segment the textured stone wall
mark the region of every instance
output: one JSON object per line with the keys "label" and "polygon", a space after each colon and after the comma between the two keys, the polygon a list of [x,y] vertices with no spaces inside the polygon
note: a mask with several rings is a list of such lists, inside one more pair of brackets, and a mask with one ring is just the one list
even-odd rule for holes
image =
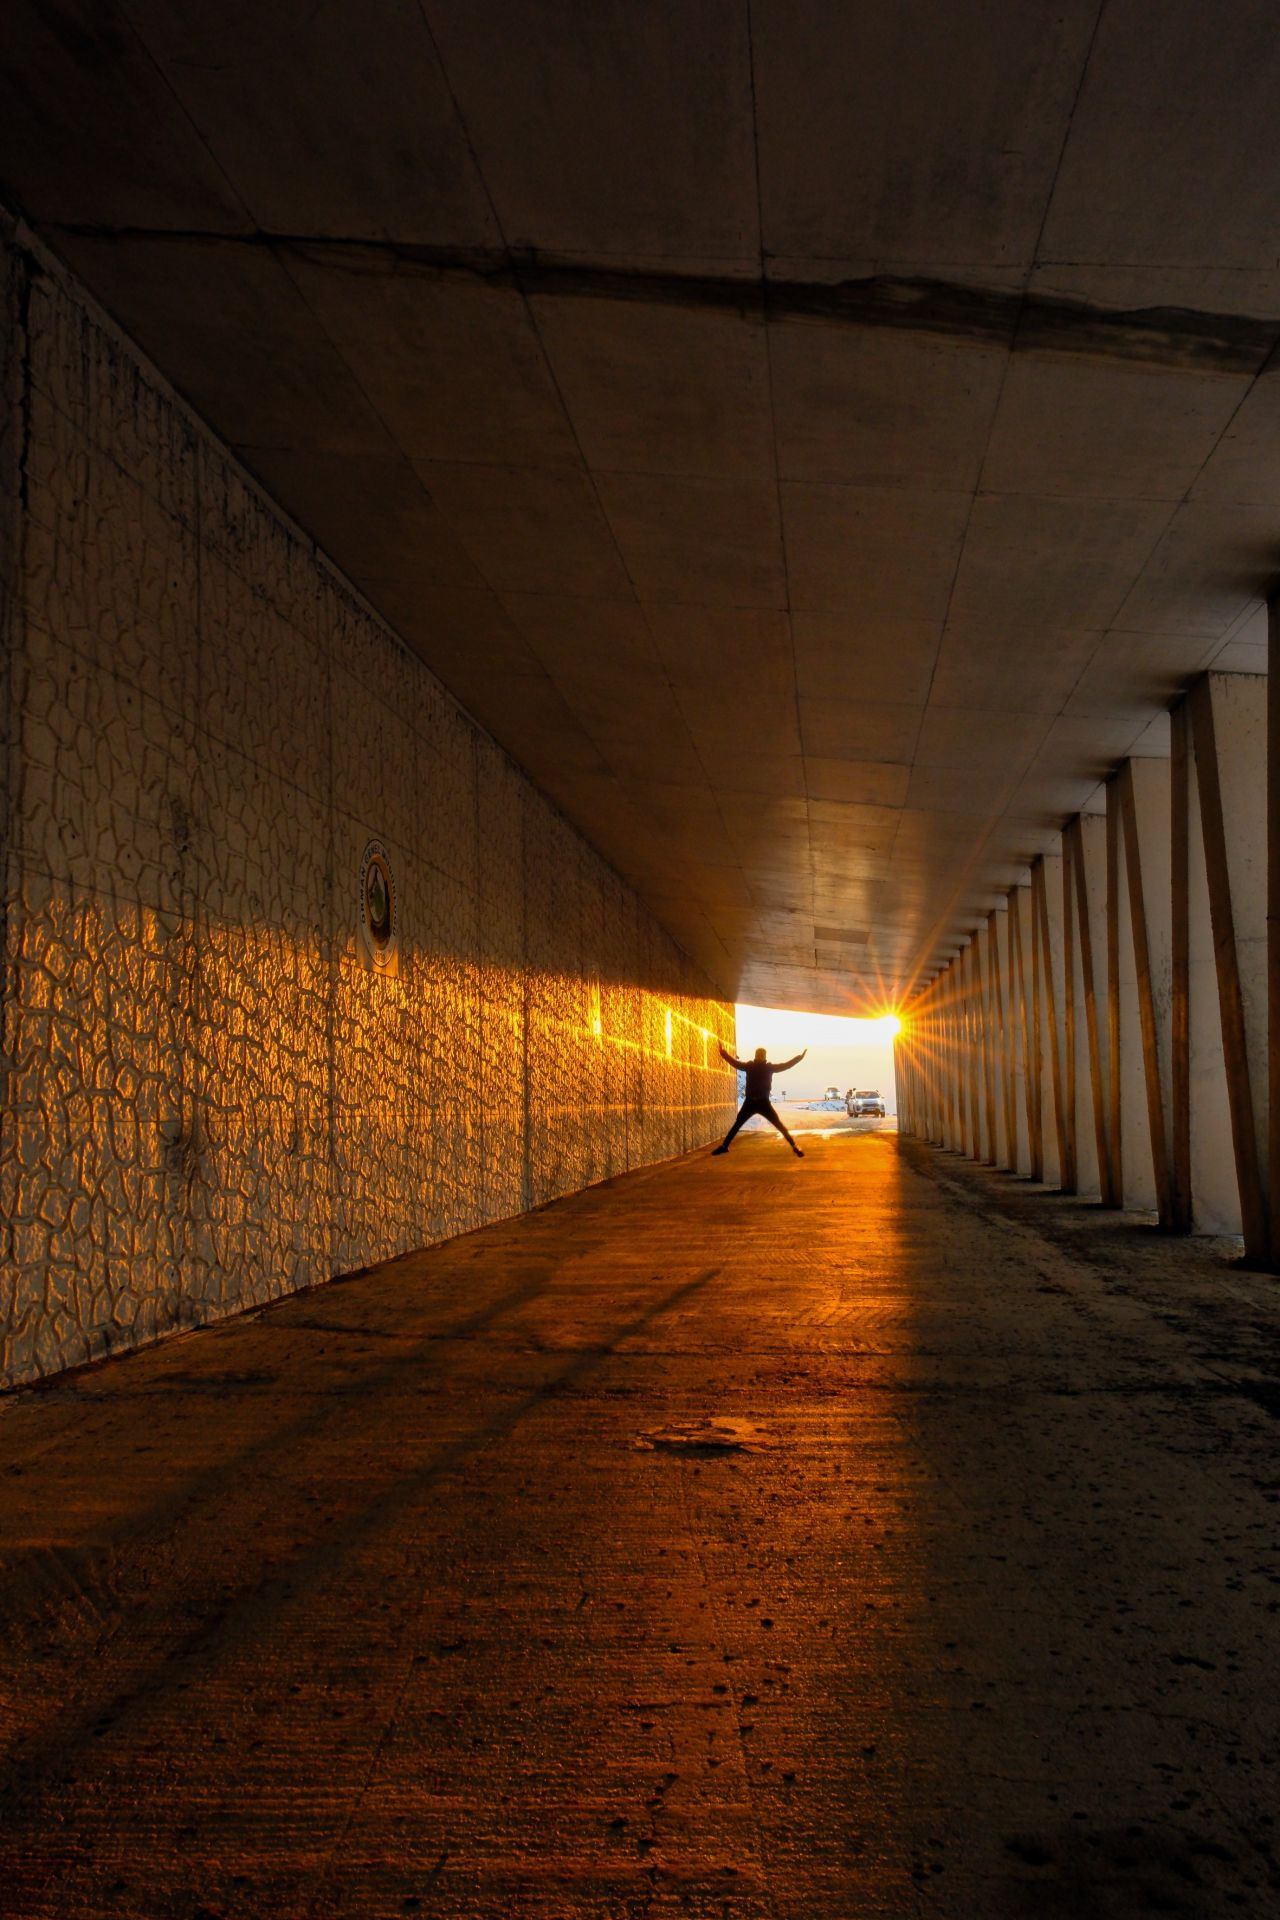
{"label": "textured stone wall", "polygon": [[[707,1140],[727,1121],[734,1088],[714,1049],[733,1019],[633,895],[241,473],[231,458],[53,266],[26,245],[1,249],[0,597],[7,693],[0,803],[6,810],[0,1214],[4,1236],[0,1380],[26,1380],[426,1244]],[[389,847],[399,887],[399,978],[367,972],[357,948],[358,860],[371,836]]]}

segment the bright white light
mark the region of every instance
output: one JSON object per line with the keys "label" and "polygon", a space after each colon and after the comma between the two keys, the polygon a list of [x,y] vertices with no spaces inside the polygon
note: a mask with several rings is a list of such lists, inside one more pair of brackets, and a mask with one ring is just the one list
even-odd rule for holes
{"label": "bright white light", "polygon": [[787,1061],[806,1049],[805,1058],[775,1085],[775,1095],[801,1101],[825,1097],[834,1086],[839,1097],[851,1088],[880,1090],[892,1113],[895,1096],[894,1042],[901,1025],[898,1014],[885,1011],[865,1018],[737,1005],[736,1056],[744,1061],[761,1046],[773,1062]]}
{"label": "bright white light", "polygon": [[864,1018],[782,1010],[739,1004],[737,1008],[737,1042],[741,1056],[763,1045],[773,1058],[787,1055],[805,1047],[855,1045],[882,1036],[892,1036],[900,1030],[900,1021],[895,1014]]}

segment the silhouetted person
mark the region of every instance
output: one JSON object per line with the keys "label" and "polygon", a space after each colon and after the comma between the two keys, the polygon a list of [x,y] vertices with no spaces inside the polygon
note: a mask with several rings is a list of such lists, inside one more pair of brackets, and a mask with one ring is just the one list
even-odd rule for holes
{"label": "silhouetted person", "polygon": [[788,1070],[805,1057],[806,1049],[792,1059],[782,1063],[769,1063],[764,1047],[757,1049],[752,1061],[744,1063],[731,1056],[721,1044],[719,1051],[726,1062],[746,1075],[745,1097],[733,1124],[721,1145],[714,1149],[715,1155],[727,1153],[732,1141],[747,1119],[758,1113],[780,1132],[798,1157],[805,1157],[770,1102],[774,1073]]}

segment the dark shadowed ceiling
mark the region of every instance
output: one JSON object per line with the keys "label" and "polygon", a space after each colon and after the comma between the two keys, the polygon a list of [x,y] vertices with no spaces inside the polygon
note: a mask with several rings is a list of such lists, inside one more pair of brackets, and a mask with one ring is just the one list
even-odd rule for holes
{"label": "dark shadowed ceiling", "polygon": [[1125,754],[1167,752],[1166,703],[1197,669],[1263,670],[1262,596],[1280,559],[1280,141],[1280,36],[1271,10],[1242,0],[1028,0],[1014,8],[919,0],[847,8],[824,0],[253,0],[8,0],[0,93],[0,187],[419,653],[640,891],[727,995],[842,1011],[896,996],[930,971]]}

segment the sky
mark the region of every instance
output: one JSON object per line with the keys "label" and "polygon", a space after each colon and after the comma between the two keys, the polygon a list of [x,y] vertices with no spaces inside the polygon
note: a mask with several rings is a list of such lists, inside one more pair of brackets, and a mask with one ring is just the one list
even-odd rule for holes
{"label": "sky", "polygon": [[807,1047],[807,1057],[795,1068],[775,1079],[774,1098],[819,1098],[830,1084],[837,1086],[842,1096],[849,1087],[880,1090],[890,1112],[896,1110],[892,1034],[885,1019],[865,1019],[780,1010],[737,1004],[737,1058],[746,1059],[763,1044],[771,1060],[785,1060]]}

